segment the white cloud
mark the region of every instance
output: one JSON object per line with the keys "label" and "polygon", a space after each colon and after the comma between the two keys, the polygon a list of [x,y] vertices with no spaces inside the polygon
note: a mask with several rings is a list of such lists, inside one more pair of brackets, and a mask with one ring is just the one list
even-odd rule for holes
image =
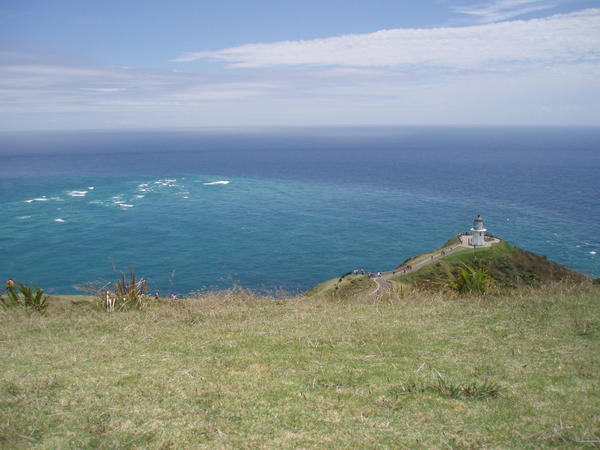
{"label": "white cloud", "polygon": [[491,22],[496,22],[538,11],[554,8],[557,3],[549,3],[544,0],[496,0],[473,6],[463,6],[459,5],[450,7],[454,11],[462,14],[474,16],[478,18],[480,22],[486,23]]}
{"label": "white cloud", "polygon": [[316,40],[247,45],[219,51],[188,55],[181,60],[216,59],[232,66],[203,71],[191,65],[152,71],[133,68],[81,66],[56,62],[51,56],[19,55],[0,61],[0,129],[147,126],[210,126],[367,124],[600,124],[600,8],[540,19],[451,28],[385,30],[370,34],[345,36]]}
{"label": "white cloud", "polygon": [[217,51],[185,53],[173,61],[188,62],[205,59],[221,61],[236,67],[294,66],[299,65],[369,67],[399,67],[408,70],[452,69],[457,70],[501,70],[516,65],[542,65],[550,63],[564,63],[585,60],[597,60],[600,56],[600,8],[524,21],[515,21],[455,28],[411,29],[384,30],[368,34],[352,35],[301,41],[287,41],[264,44],[249,44]]}

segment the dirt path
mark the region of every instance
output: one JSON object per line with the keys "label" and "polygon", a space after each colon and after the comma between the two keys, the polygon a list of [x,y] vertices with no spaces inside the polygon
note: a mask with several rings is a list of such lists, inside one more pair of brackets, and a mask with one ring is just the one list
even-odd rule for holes
{"label": "dirt path", "polygon": [[372,279],[374,280],[377,285],[377,289],[370,294],[370,296],[375,297],[379,297],[384,294],[393,290],[393,285],[381,276],[377,276]]}

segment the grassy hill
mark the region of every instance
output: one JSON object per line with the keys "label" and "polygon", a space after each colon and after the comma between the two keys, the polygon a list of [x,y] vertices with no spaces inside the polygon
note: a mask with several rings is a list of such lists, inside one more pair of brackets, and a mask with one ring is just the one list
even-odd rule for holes
{"label": "grassy hill", "polygon": [[[449,274],[454,274],[466,264],[476,269],[484,269],[493,279],[497,288],[502,289],[524,286],[538,286],[545,283],[560,281],[571,281],[578,282],[589,281],[588,277],[571,270],[544,257],[519,248],[503,241],[489,247],[477,248],[464,248],[447,255],[410,273],[393,277],[389,280],[401,291],[405,292],[411,288],[430,290],[443,290],[443,280],[448,279]],[[319,295],[334,298],[342,298],[350,296],[364,296],[373,291],[377,286],[373,280],[364,275],[346,275],[320,283],[305,294],[308,296]],[[429,260],[432,256],[436,257],[444,250],[448,251],[461,243],[456,235],[439,248],[431,252],[421,254],[407,259],[395,269],[409,264],[415,266]]]}
{"label": "grassy hill", "polygon": [[89,298],[53,297],[45,317],[16,309],[0,310],[0,447],[83,448],[224,448],[257,447],[276,448],[455,447],[533,448],[599,445],[598,375],[600,371],[600,286],[585,283],[553,283],[535,288],[518,288],[503,296],[453,298],[441,293],[416,292],[378,302],[363,296],[336,302],[322,296],[267,300],[242,291],[212,293],[178,302],[158,301],[145,310],[109,314],[96,308]]}
{"label": "grassy hill", "polygon": [[[500,288],[513,288],[524,285],[535,286],[545,283],[562,280],[573,281],[584,281],[587,277],[549,260],[545,257],[527,251],[511,245],[505,241],[501,242],[490,247],[471,249],[465,248],[448,255],[433,263],[425,266],[415,272],[393,278],[392,281],[415,285],[420,288],[434,289],[439,287],[438,281],[445,279],[449,272],[455,272],[466,264],[478,269],[485,269]],[[439,253],[440,249],[433,253]]]}

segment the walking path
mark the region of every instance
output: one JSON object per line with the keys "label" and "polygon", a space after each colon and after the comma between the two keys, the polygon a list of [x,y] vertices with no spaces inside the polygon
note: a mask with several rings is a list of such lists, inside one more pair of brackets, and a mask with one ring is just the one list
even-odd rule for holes
{"label": "walking path", "polygon": [[368,293],[368,297],[373,297],[378,298],[385,294],[385,293],[392,292],[393,288],[393,285],[381,276],[377,275],[378,276],[371,276],[371,280],[377,285],[374,291],[369,294]]}
{"label": "walking path", "polygon": [[[406,263],[394,270],[379,273],[374,279],[377,285],[377,289],[369,295],[378,297],[382,295],[387,291],[392,290],[392,284],[388,280],[394,277],[411,273],[416,271],[425,266],[434,262],[459,250],[465,248],[476,248],[471,243],[471,234],[462,234],[458,236],[461,243],[450,248],[443,249],[436,253],[432,253],[429,257],[423,259],[423,260],[413,264],[406,264]],[[485,241],[484,246],[477,246],[478,248],[483,247],[488,247],[501,241],[500,239],[493,237]]]}

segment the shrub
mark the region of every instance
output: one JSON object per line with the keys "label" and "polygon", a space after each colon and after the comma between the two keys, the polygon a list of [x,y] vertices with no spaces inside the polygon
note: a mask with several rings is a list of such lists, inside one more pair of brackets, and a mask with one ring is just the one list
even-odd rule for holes
{"label": "shrub", "polygon": [[17,307],[21,307],[31,311],[35,311],[41,314],[44,314],[48,306],[48,296],[44,295],[44,290],[33,285],[28,285],[23,283],[10,281],[12,282],[7,283],[7,297],[0,297],[0,302],[4,308]]}
{"label": "shrub", "polygon": [[144,310],[148,300],[146,293],[148,289],[146,279],[142,278],[137,279],[135,268],[131,268],[129,280],[125,273],[117,273],[115,270],[115,281],[108,285],[109,289],[105,290],[102,295],[102,300],[106,307],[107,311],[112,312],[116,310],[120,311],[127,310],[133,307],[139,310]]}
{"label": "shrub", "polygon": [[461,293],[485,293],[495,286],[494,280],[485,269],[481,268],[476,269],[468,264],[463,264],[463,268],[458,269],[457,273],[448,272],[447,279],[441,283],[446,286]]}
{"label": "shrub", "polygon": [[149,298],[146,294],[148,288],[146,280],[142,277],[138,279],[135,268],[131,268],[129,277],[124,273],[119,273],[114,267],[114,275],[115,277],[113,281],[102,281],[88,282],[82,285],[75,286],[76,289],[96,297],[100,308],[105,309],[109,312],[120,311],[125,311],[134,308],[142,311],[147,305]]}

